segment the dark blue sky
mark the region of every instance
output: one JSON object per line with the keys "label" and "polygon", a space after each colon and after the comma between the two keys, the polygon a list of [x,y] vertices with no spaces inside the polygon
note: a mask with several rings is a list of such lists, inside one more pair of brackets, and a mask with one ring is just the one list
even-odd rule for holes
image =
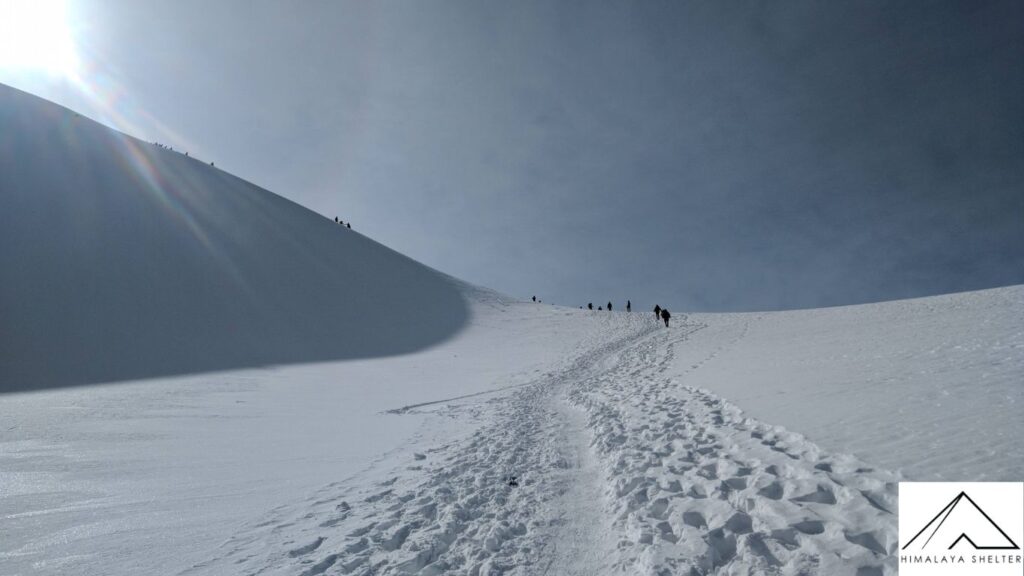
{"label": "dark blue sky", "polygon": [[612,300],[650,307],[656,301],[677,309],[742,310],[824,306],[1024,283],[1024,5],[1019,2],[806,2],[774,3],[660,2],[184,2],[78,0],[67,7],[82,60],[80,78],[92,93],[56,78],[0,69],[0,81],[54,100],[145,139],[168,143],[329,216],[339,215],[360,231],[442,271],[507,293],[570,305]]}

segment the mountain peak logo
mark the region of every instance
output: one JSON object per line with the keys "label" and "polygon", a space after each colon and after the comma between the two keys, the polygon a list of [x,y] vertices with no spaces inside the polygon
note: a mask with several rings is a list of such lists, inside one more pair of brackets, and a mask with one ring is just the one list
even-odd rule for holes
{"label": "mountain peak logo", "polygon": [[900,549],[898,553],[899,576],[1022,576],[1024,533],[1024,482],[901,482],[899,486],[898,516]]}
{"label": "mountain peak logo", "polygon": [[929,550],[940,547],[944,550],[952,550],[958,545],[965,541],[976,550],[1019,550],[1020,546],[1009,537],[1006,533],[964,490],[955,497],[901,549],[906,551],[917,541],[916,550]]}

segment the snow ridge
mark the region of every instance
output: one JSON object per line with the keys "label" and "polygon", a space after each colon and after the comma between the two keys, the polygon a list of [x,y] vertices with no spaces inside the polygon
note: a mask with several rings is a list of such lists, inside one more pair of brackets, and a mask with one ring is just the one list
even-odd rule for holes
{"label": "snow ridge", "polygon": [[469,318],[462,284],[293,202],[192,158],[117,132],[53,104],[0,84],[0,268],[6,272],[0,286],[0,393],[278,365],[393,356],[415,352],[443,342],[464,328]]}

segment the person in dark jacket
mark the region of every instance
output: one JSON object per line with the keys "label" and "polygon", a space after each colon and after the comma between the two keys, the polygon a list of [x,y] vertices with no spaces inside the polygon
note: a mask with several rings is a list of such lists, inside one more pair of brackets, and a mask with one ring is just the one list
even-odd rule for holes
{"label": "person in dark jacket", "polygon": [[608,312],[612,310],[612,304],[610,301],[607,305]]}
{"label": "person in dark jacket", "polygon": [[626,309],[627,312],[631,312],[631,301],[629,300],[627,300]]}
{"label": "person in dark jacket", "polygon": [[660,319],[661,309],[660,305],[656,304],[654,308],[654,312],[656,319],[656,320]]}
{"label": "person in dark jacket", "polygon": [[665,326],[667,327],[669,326],[669,322],[671,315],[667,309],[667,308],[661,310],[661,317],[664,321],[665,322]]}

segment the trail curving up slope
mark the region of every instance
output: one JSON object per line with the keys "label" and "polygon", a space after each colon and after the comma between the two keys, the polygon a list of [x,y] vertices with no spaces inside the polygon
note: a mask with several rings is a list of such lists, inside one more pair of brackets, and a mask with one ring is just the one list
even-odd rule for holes
{"label": "trail curving up slope", "polygon": [[223,554],[184,573],[222,573],[227,566],[262,574],[623,574],[829,573],[858,575],[890,573],[894,570],[896,473],[872,468],[847,455],[827,453],[800,435],[747,418],[736,407],[706,391],[688,387],[668,372],[676,348],[699,336],[702,324],[681,321],[670,331],[648,321],[645,314],[610,321],[571,361],[509,394],[483,402],[452,403],[438,413],[480,422],[473,434],[418,456],[413,464],[382,471],[377,483],[343,482],[325,488],[304,503],[284,507],[235,536],[222,547]]}

